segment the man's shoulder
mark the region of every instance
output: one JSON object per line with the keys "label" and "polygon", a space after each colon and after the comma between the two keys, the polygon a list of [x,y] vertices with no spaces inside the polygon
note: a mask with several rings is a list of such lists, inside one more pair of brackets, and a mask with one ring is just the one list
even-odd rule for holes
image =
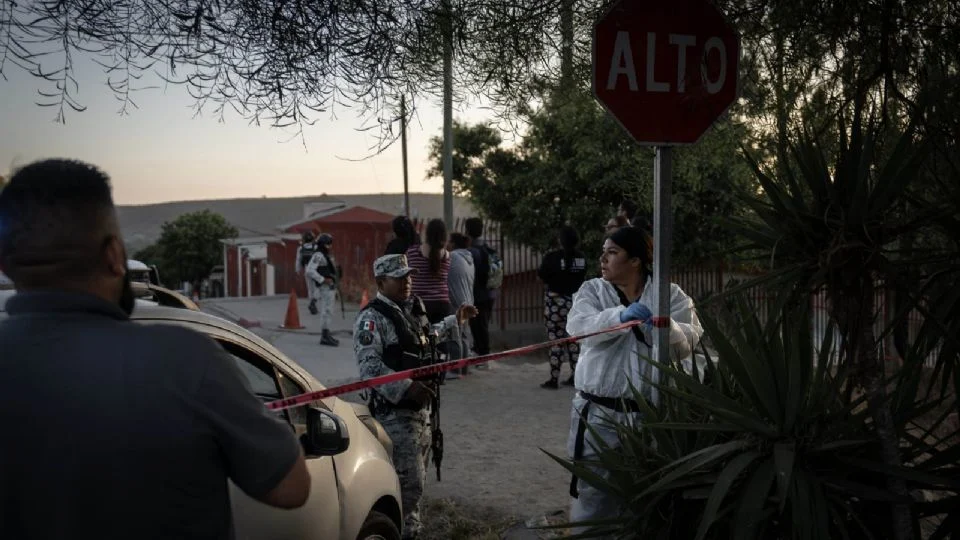
{"label": "man's shoulder", "polygon": [[353,334],[354,336],[354,345],[357,351],[364,349],[374,344],[379,336],[379,343],[390,344],[396,341],[396,331],[393,324],[389,318],[385,316],[374,308],[369,305],[361,311],[356,320]]}
{"label": "man's shoulder", "polygon": [[137,342],[147,354],[158,355],[164,355],[165,363],[184,360],[192,364],[208,360],[212,353],[219,352],[219,348],[215,341],[208,336],[194,330],[180,326],[169,324],[153,324],[149,325],[131,324],[132,329],[128,333],[129,337]]}
{"label": "man's shoulder", "polygon": [[386,328],[392,329],[393,325],[389,318],[379,311],[373,304],[380,301],[375,299],[363,309],[360,312],[355,323],[355,330],[360,330],[379,331]]}

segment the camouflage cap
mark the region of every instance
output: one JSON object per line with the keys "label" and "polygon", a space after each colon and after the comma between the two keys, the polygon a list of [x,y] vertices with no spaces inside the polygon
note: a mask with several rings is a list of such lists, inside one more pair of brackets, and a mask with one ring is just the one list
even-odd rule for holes
{"label": "camouflage cap", "polygon": [[400,254],[383,255],[374,261],[374,276],[377,278],[383,277],[402,278],[411,273],[416,273],[415,269],[409,267],[406,255]]}

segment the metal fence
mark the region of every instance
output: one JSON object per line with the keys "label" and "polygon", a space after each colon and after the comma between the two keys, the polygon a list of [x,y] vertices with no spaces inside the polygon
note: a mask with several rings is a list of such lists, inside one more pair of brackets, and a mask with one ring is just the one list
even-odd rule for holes
{"label": "metal fence", "polygon": [[[484,228],[484,237],[488,245],[497,251],[504,263],[504,279],[502,287],[495,291],[494,324],[502,330],[543,324],[543,285],[537,276],[542,254],[505,236],[499,223],[487,221]],[[670,280],[677,284],[701,306],[701,310],[714,311],[714,305],[706,300],[753,278],[758,275],[728,271],[721,265],[707,265],[693,266],[679,265],[671,271]],[[830,318],[825,290],[811,295],[811,322],[815,346],[821,346]],[[878,284],[875,301],[877,316],[874,322],[875,335],[882,336],[892,319],[892,295],[882,284]],[[775,294],[761,286],[743,290],[741,296],[754,308],[759,319],[764,322],[770,314]],[[923,316],[915,309],[908,316],[908,343],[916,338],[923,323]],[[887,335],[881,340],[882,354],[889,359],[896,359],[892,336]],[[457,218],[452,231],[464,232],[464,218]],[[427,219],[413,220],[418,230],[422,231]],[[835,359],[839,346],[839,338],[835,332],[833,347]],[[933,355],[926,362],[932,363]]]}

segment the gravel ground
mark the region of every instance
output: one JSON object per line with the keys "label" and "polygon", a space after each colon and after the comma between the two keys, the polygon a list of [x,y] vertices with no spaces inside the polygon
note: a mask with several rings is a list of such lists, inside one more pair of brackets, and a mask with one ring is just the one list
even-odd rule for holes
{"label": "gravel ground", "polygon": [[568,505],[569,474],[543,451],[565,457],[572,389],[548,390],[538,387],[550,374],[546,362],[543,358],[525,358],[497,363],[488,371],[475,370],[464,378],[447,382],[442,388],[441,426],[444,433],[445,449],[442,473],[443,479],[439,483],[431,470],[426,495],[432,498],[452,498],[482,507],[489,507],[523,519],[553,512]]}

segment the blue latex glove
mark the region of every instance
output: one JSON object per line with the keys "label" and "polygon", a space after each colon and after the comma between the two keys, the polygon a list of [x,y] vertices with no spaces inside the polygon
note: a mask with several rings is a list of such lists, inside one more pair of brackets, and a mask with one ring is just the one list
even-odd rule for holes
{"label": "blue latex glove", "polygon": [[648,321],[647,324],[651,324],[649,322],[653,315],[652,311],[644,304],[638,301],[632,304],[619,314],[621,323],[625,323],[629,321],[639,320]]}

